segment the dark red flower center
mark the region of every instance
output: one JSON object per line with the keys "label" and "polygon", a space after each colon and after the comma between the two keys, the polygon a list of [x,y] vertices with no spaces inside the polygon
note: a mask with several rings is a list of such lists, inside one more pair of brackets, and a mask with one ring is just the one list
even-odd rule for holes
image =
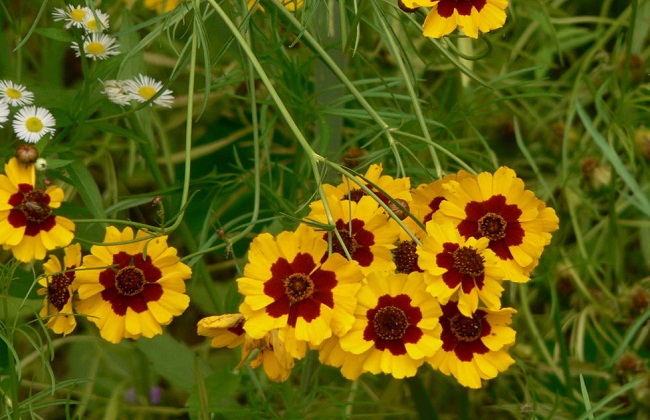
{"label": "dark red flower center", "polygon": [[285,288],[285,292],[289,300],[290,305],[300,302],[311,297],[314,291],[314,284],[308,275],[301,273],[295,273],[283,280]]}
{"label": "dark red flower center", "polygon": [[396,267],[396,271],[399,273],[404,273],[408,274],[412,272],[422,272],[422,271],[418,264],[417,246],[414,241],[400,241],[396,248],[392,250]]}
{"label": "dark red flower center", "polygon": [[132,266],[128,266],[119,270],[116,276],[115,283],[115,287],[118,292],[126,296],[133,296],[141,292],[144,288],[146,280],[145,280],[143,271],[136,267]]}
{"label": "dark red flower center", "polygon": [[476,277],[484,273],[484,259],[475,248],[463,246],[455,250],[452,255],[454,260],[453,267],[461,273],[461,274]]}
{"label": "dark red flower center", "polygon": [[483,236],[488,238],[492,241],[495,241],[503,239],[506,237],[506,233],[507,223],[500,215],[493,213],[488,213],[484,216],[478,220],[478,227],[479,233]]}
{"label": "dark red flower center", "polygon": [[346,255],[345,250],[351,255],[359,248],[359,244],[356,241],[353,235],[346,229],[341,229],[337,232],[339,232],[341,240],[336,236],[333,237],[332,246],[332,252],[340,254],[344,256]]}
{"label": "dark red flower center", "polygon": [[482,320],[480,319],[470,318],[460,314],[456,315],[449,321],[452,333],[454,334],[459,341],[471,342],[477,339],[481,336],[482,328]]}
{"label": "dark red flower center", "polygon": [[373,326],[377,335],[384,340],[400,340],[405,334],[409,325],[406,315],[402,309],[392,306],[379,308],[373,319]]}
{"label": "dark red flower center", "polygon": [[113,255],[113,267],[103,270],[99,276],[99,282],[106,288],[101,293],[102,298],[110,303],[115,314],[124,316],[129,308],[138,314],[148,310],[148,302],[158,301],[163,296],[163,287],[157,282],[162,276],[160,269],[153,264],[150,256],[143,258],[142,254],[131,255],[122,251]]}
{"label": "dark red flower center", "polygon": [[453,15],[454,9],[459,15],[466,16],[470,16],[473,7],[480,12],[486,4],[488,0],[441,0],[437,6],[437,10],[439,15],[444,18],[448,18]]}
{"label": "dark red flower center", "polygon": [[36,189],[30,184],[18,184],[18,191],[9,197],[8,204],[14,207],[9,211],[8,220],[12,227],[17,228],[25,227],[25,236],[35,236],[41,231],[48,231],[55,226],[55,217],[51,212],[51,208],[49,205],[51,200],[50,196],[41,189]]}
{"label": "dark red flower center", "polygon": [[472,360],[475,354],[484,354],[490,351],[480,338],[491,335],[491,327],[486,318],[487,314],[485,311],[479,309],[470,317],[466,317],[459,312],[457,302],[451,301],[441,307],[443,314],[439,319],[440,324],[442,328],[441,339],[443,343],[442,349],[447,352],[454,352],[457,358],[461,361],[467,362]]}
{"label": "dark red flower center", "polygon": [[[358,203],[363,197],[368,195],[365,190],[361,188],[357,188],[350,191],[348,195],[348,199],[353,202]],[[373,192],[380,200],[386,204],[390,204],[390,199],[380,192],[375,190],[371,184],[364,185]]]}
{"label": "dark red flower center", "polygon": [[411,305],[411,299],[408,295],[402,294],[395,296],[391,296],[387,294],[380,297],[376,306],[366,312],[366,318],[368,323],[363,333],[363,339],[367,341],[373,341],[375,348],[381,351],[387,350],[394,355],[401,355],[406,354],[405,344],[413,344],[418,342],[423,335],[423,331],[417,326],[422,319],[422,313],[419,307]]}
{"label": "dark red flower center", "polygon": [[[70,298],[69,286],[74,280],[74,272],[67,272],[53,275],[48,281],[49,281],[47,288],[47,300],[59,311],[61,311]],[[67,268],[72,270],[76,267],[74,266]]]}

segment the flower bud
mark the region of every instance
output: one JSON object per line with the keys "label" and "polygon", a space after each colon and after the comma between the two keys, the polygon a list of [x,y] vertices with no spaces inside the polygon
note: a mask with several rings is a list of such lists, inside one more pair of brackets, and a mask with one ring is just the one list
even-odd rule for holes
{"label": "flower bud", "polygon": [[29,165],[34,163],[37,159],[39,155],[38,151],[35,146],[29,145],[22,145],[18,147],[15,155],[18,161],[25,165]]}

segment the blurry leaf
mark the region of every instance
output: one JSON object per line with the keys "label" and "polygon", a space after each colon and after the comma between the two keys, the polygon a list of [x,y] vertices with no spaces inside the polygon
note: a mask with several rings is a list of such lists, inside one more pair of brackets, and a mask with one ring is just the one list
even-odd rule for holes
{"label": "blurry leaf", "polygon": [[102,204],[103,200],[99,190],[93,178],[85,164],[76,158],[68,167],[68,172],[72,183],[76,188],[83,201],[94,217],[98,219],[105,219],[106,217]]}
{"label": "blurry leaf", "polygon": [[35,292],[41,287],[39,286],[32,287],[34,280],[34,274],[32,271],[20,270],[15,270],[14,275],[9,287],[9,296],[16,297],[21,299],[25,298],[30,299],[37,299],[42,298]]}
{"label": "blurry leaf", "polygon": [[[137,341],[137,346],[146,356],[151,363],[154,370],[168,381],[174,386],[190,391],[196,384],[196,379],[194,373],[194,363],[195,354],[183,343],[177,341],[168,334],[163,334],[150,339],[141,339]],[[203,362],[201,365],[201,371],[205,374],[209,374],[209,369]]]}
{"label": "blurry leaf", "polygon": [[207,397],[207,410],[209,413],[229,411],[237,408],[233,407],[228,407],[228,403],[232,401],[232,397],[238,389],[241,380],[241,376],[233,372],[233,365],[226,363],[220,363],[215,366],[217,370],[211,375],[203,378],[203,383],[201,387],[198,386],[193,389],[188,399],[186,404],[191,414],[196,415],[201,411],[205,411],[206,407],[201,407],[200,393],[202,387]]}
{"label": "blurry leaf", "polygon": [[62,28],[38,28],[34,30],[38,34],[46,38],[64,42],[69,43],[73,42],[74,40],[73,36],[71,35],[69,31]]}

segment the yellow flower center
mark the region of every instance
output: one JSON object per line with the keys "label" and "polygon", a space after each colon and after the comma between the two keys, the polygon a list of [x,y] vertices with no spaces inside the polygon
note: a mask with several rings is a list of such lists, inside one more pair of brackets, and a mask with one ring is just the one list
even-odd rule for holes
{"label": "yellow flower center", "polygon": [[385,306],[378,310],[373,319],[373,326],[378,336],[384,340],[400,340],[405,334],[410,324],[406,315],[402,309],[394,306]]}
{"label": "yellow flower center", "polygon": [[120,294],[127,296],[133,296],[143,291],[145,283],[144,271],[134,266],[126,266],[118,271],[115,280],[115,287]]}
{"label": "yellow flower center", "polygon": [[78,22],[82,22],[86,15],[86,11],[83,9],[77,8],[79,9],[72,9],[70,12],[70,16],[71,20]]}
{"label": "yellow flower center", "polygon": [[314,294],[314,283],[308,275],[301,273],[294,273],[283,280],[286,294],[289,300],[290,305],[294,304],[309,298]]}
{"label": "yellow flower center", "polygon": [[7,96],[12,99],[19,99],[23,97],[22,93],[18,90],[14,88],[10,87],[7,87],[5,91],[6,96]]}
{"label": "yellow flower center", "polygon": [[87,53],[96,56],[103,55],[106,51],[106,47],[100,42],[89,42],[85,47],[86,54]]}
{"label": "yellow flower center", "polygon": [[25,128],[29,131],[35,133],[37,133],[41,131],[44,127],[42,120],[37,117],[33,116],[28,118],[27,118],[25,122]]}
{"label": "yellow flower center", "polygon": [[98,30],[98,25],[96,19],[89,19],[85,24],[85,25],[89,31],[93,31],[93,32]]}
{"label": "yellow flower center", "polygon": [[143,99],[148,100],[152,98],[157,92],[153,87],[149,86],[143,86],[138,89],[138,93]]}
{"label": "yellow flower center", "polygon": [[461,247],[452,253],[452,255],[454,260],[453,267],[459,272],[464,275],[468,275],[474,277],[481,275],[484,271],[484,259],[477,251],[477,250],[471,247]]}

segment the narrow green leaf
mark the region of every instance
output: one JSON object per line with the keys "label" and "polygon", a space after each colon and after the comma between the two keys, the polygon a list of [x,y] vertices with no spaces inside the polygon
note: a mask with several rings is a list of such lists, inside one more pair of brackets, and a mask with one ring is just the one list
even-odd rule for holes
{"label": "narrow green leaf", "polygon": [[96,219],[106,219],[105,212],[102,203],[103,202],[101,194],[92,176],[84,163],[77,159],[70,159],[72,160],[71,164],[67,167],[71,182],[76,189],[89,210]]}

